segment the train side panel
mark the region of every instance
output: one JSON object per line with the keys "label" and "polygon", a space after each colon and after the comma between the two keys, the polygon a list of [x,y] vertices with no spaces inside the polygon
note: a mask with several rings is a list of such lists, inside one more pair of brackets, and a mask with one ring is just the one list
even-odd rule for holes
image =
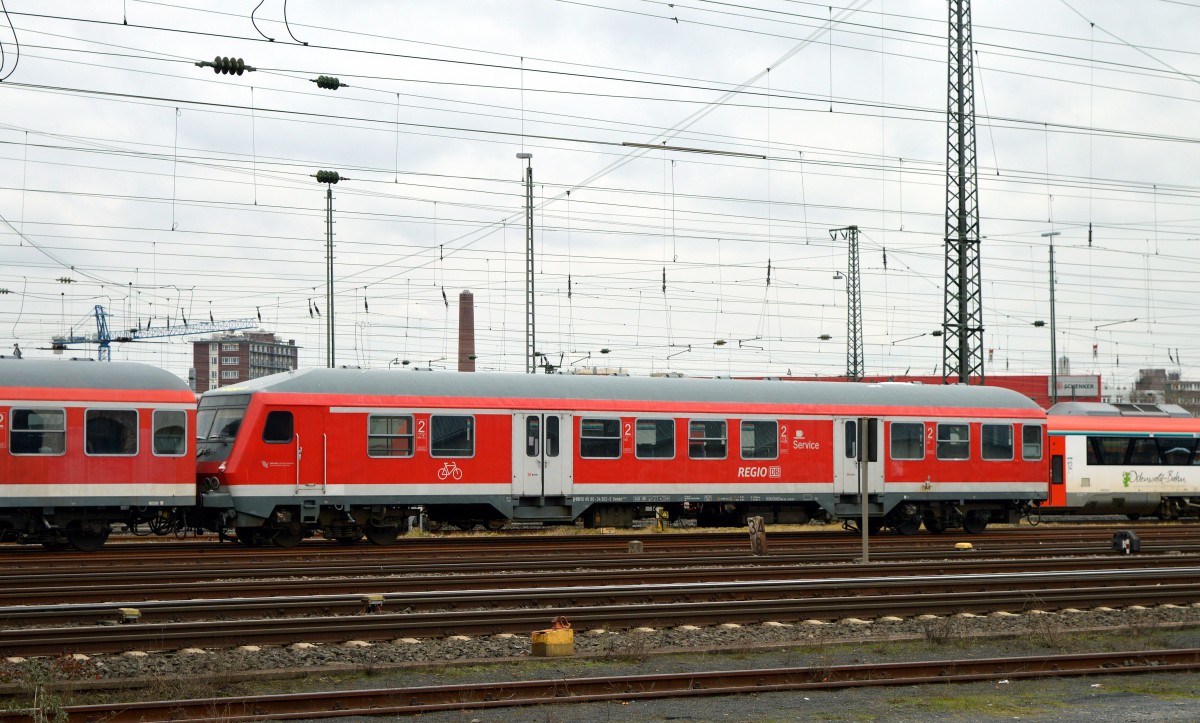
{"label": "train side panel", "polygon": [[23,542],[38,542],[54,548],[69,544],[83,550],[94,549],[107,539],[111,525],[121,523],[134,527],[147,522],[160,534],[181,530],[188,512],[195,504],[195,397],[180,379],[153,367],[132,363],[97,364],[69,361],[0,360],[0,533]]}
{"label": "train side panel", "polygon": [[887,443],[885,482],[889,492],[937,497],[985,497],[1044,498],[1046,493],[1045,457],[1044,452],[1045,424],[1026,419],[997,418],[980,421],[960,417],[931,419],[927,418],[893,418],[885,423]]}
{"label": "train side panel", "polygon": [[1062,449],[1062,495],[1052,495],[1048,513],[1153,515],[1169,518],[1200,515],[1200,420],[1193,418],[1159,417],[1096,417],[1051,415],[1051,436],[1055,446]]}

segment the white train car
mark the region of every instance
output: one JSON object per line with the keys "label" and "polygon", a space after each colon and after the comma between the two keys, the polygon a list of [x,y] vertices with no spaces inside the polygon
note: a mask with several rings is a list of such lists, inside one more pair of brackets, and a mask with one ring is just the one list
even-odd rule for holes
{"label": "white train car", "polygon": [[1132,519],[1152,515],[1167,519],[1200,516],[1200,420],[1176,405],[1073,403],[1058,403],[1049,410],[1050,488],[1049,499],[1040,510],[1047,514],[1124,514]]}

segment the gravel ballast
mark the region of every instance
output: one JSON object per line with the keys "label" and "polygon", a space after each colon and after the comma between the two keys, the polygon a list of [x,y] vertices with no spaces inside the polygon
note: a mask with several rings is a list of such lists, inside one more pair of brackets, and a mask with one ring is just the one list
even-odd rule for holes
{"label": "gravel ballast", "polygon": [[[528,635],[383,641],[95,656],[89,659],[0,661],[0,679],[20,688],[34,680],[153,681],[146,690],[121,693],[125,697],[201,697],[293,691],[433,685],[540,678],[571,678],[766,667],[817,666],[889,661],[993,657],[1112,650],[1200,647],[1200,607],[1161,606],[1152,608],[894,619],[817,624],[800,621],[739,626],[686,627],[656,630],[576,631],[573,658],[532,658]],[[1024,681],[1005,683],[786,693],[569,706],[453,712],[421,716],[428,721],[574,720],[1002,720],[1142,720],[1191,719],[1200,692],[1200,678],[1181,674]],[[65,693],[71,702],[86,702],[111,693]]]}

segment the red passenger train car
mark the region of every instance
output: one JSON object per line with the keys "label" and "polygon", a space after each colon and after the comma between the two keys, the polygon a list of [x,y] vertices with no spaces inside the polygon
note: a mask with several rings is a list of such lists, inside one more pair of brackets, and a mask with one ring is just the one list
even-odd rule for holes
{"label": "red passenger train car", "polygon": [[752,514],[771,522],[803,522],[813,517],[858,520],[864,485],[870,524],[912,534],[923,524],[933,533],[958,526],[979,533],[992,521],[1013,521],[1047,496],[1046,425],[1044,410],[1014,391],[987,387],[496,374],[313,369],[270,376],[203,394],[197,418],[198,477],[208,505],[248,544],[292,545],[314,532],[349,542],[365,536],[381,545],[395,540],[408,516],[420,509],[435,522],[504,524],[507,520],[625,527],[648,508],[664,508],[674,517],[694,516],[700,524],[740,524]]}
{"label": "red passenger train car", "polygon": [[0,358],[0,537],[57,548],[69,545],[82,550],[97,549],[107,538],[113,523],[148,524],[159,532],[178,529],[196,501],[194,427],[196,397],[178,377],[155,367],[130,363],[96,363],[85,360],[55,361]]}

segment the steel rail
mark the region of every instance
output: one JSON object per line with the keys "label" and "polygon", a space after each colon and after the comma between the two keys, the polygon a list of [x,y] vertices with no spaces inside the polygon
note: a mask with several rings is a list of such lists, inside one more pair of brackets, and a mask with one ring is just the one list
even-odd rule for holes
{"label": "steel rail", "polygon": [[[357,564],[345,566],[258,567],[248,570],[220,568],[187,569],[179,576],[174,571],[125,573],[118,571],[60,574],[12,575],[0,586],[0,620],[14,613],[6,608],[55,605],[64,611],[63,620],[75,619],[65,604],[105,603],[111,608],[114,600],[130,605],[147,600],[162,601],[307,594],[368,594],[480,588],[566,587],[593,584],[624,585],[643,583],[716,582],[721,581],[917,575],[1074,570],[1200,566],[1200,555],[1156,556],[1118,556],[1021,560],[984,558],[961,553],[936,561],[858,565],[834,564],[815,566],[793,556],[752,557],[747,555],[695,558],[641,558],[579,560],[514,565],[504,560],[450,565]],[[535,568],[538,572],[509,572],[513,569]]]}
{"label": "steel rail", "polygon": [[[545,627],[549,620],[565,615],[579,629],[625,629],[633,626],[670,627],[686,624],[711,625],[722,623],[754,624],[768,621],[831,620],[897,615],[979,613],[1136,605],[1189,604],[1200,598],[1200,584],[1193,570],[1186,581],[1114,585],[1113,578],[1068,586],[977,589],[979,582],[922,592],[918,584],[903,592],[892,589],[880,594],[810,596],[787,598],[754,596],[761,592],[744,586],[742,599],[712,599],[699,602],[672,602],[688,595],[682,590],[660,592],[658,603],[648,591],[630,591],[621,602],[610,592],[582,590],[563,605],[547,605],[534,594],[520,598],[520,607],[418,612],[409,604],[403,612],[297,618],[235,619],[56,628],[6,628],[0,631],[0,651],[7,655],[55,655],[67,653],[116,653],[131,650],[171,650],[190,647],[226,648],[249,644],[284,645],[302,642],[338,643],[353,639],[371,641],[455,635],[522,634]],[[497,605],[504,601],[476,597],[476,604]]]}
{"label": "steel rail", "polygon": [[[112,723],[205,720],[242,721],[361,716],[410,715],[439,711],[491,709],[598,702],[842,689],[858,687],[901,686],[1074,676],[1097,676],[1200,671],[1200,648],[1170,650],[1126,651],[1100,653],[780,668],[536,680],[415,687],[328,691],[206,699],[109,703],[63,707],[68,721],[106,720]],[[34,710],[0,711],[0,723],[31,718]]]}
{"label": "steel rail", "polygon": [[[569,566],[537,573],[493,572],[506,566],[502,563],[460,567],[435,575],[406,574],[391,567],[364,566],[376,573],[369,576],[337,576],[342,568],[292,568],[280,570],[270,578],[248,581],[222,574],[222,580],[108,582],[117,573],[100,573],[101,584],[88,585],[91,575],[68,575],[65,579],[19,578],[25,586],[12,585],[0,590],[0,620],[9,623],[92,622],[113,620],[115,608],[136,607],[150,620],[187,615],[189,609],[209,609],[228,599],[231,607],[221,612],[227,615],[315,611],[351,613],[362,607],[363,594],[382,594],[383,599],[410,605],[421,604],[425,592],[522,590],[529,587],[572,588],[571,597],[577,597],[574,587],[602,586],[616,590],[617,586],[699,584],[741,581],[859,579],[865,580],[918,578],[923,583],[932,574],[939,583],[948,580],[945,575],[1069,572],[1190,567],[1200,572],[1200,556],[1142,557],[1111,556],[1021,561],[968,558],[904,564],[805,566],[801,564],[767,564],[768,558],[720,558],[734,567],[703,566],[713,558],[697,559],[695,566],[680,567],[676,557],[668,567],[626,564],[621,569],[580,569]],[[440,599],[436,604],[449,604],[453,601]]]}
{"label": "steel rail", "polygon": [[[740,550],[749,549],[746,533],[655,532],[647,530],[639,534],[524,536],[519,535],[406,538],[391,546],[342,546],[319,540],[308,541],[295,548],[246,548],[230,543],[183,541],[144,543],[114,543],[94,553],[48,552],[35,547],[0,546],[0,575],[31,566],[62,568],[88,566],[103,560],[129,569],[137,565],[220,559],[278,560],[355,559],[367,555],[373,559],[425,557],[435,559],[475,553],[556,557],[564,552],[594,551],[624,552],[631,541],[642,542],[647,554],[682,550],[711,551],[715,549]],[[990,530],[982,535],[957,534],[902,536],[883,532],[872,537],[872,545],[880,552],[944,550],[966,540],[978,547],[995,550],[1074,542],[1107,548],[1114,528],[1136,530],[1145,545],[1166,544],[1171,550],[1183,545],[1200,545],[1200,527],[1169,524],[1142,527],[1112,522],[1111,528],[1019,528]],[[850,553],[862,543],[854,533],[821,530],[808,532],[768,532],[771,550],[797,552],[814,549]]]}

